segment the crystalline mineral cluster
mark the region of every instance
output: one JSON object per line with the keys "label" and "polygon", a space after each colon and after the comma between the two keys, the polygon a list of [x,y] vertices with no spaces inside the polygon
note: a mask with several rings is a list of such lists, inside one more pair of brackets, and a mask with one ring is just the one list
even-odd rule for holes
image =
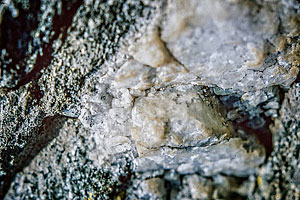
{"label": "crystalline mineral cluster", "polygon": [[6,0],[0,6],[0,199],[150,199],[300,199],[300,16],[299,3],[295,0],[104,0],[50,1]]}

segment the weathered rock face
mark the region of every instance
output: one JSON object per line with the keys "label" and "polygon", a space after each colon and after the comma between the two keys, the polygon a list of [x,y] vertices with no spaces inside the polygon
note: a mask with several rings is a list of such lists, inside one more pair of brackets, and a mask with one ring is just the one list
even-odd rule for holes
{"label": "weathered rock face", "polygon": [[[299,90],[300,83],[295,83],[285,95],[280,112],[280,118],[276,120],[274,125],[272,128],[275,138],[274,150],[266,165],[262,169],[259,174],[261,178],[261,183],[259,189],[259,193],[254,196],[260,195],[266,198],[272,198],[271,190],[277,198],[284,198],[288,199],[295,198],[300,198],[299,187],[299,180],[300,161],[299,163],[300,142],[299,117]],[[280,192],[280,188],[284,188],[286,192],[284,194]],[[281,170],[280,174],[277,170]]]}
{"label": "weathered rock face", "polygon": [[[119,46],[120,39],[126,35],[130,29],[134,30],[135,21],[144,16],[145,20],[152,9],[141,2],[128,2],[120,1],[103,4],[99,1],[41,1],[35,12],[40,14],[36,16],[39,23],[37,28],[30,26],[33,40],[28,39],[27,50],[19,46],[13,40],[23,42],[25,35],[13,34],[10,28],[6,29],[10,24],[5,20],[10,19],[12,24],[21,24],[27,22],[27,17],[22,18],[23,14],[13,19],[9,10],[19,12],[25,12],[29,2],[11,1],[2,17],[1,30],[1,51],[8,55],[1,59],[1,132],[1,162],[0,193],[2,197],[9,188],[9,185],[16,173],[22,169],[43,147],[47,146],[49,140],[34,141],[43,134],[38,128],[45,124],[44,119],[48,117],[58,117],[77,118],[80,113],[80,93],[82,85],[89,76],[99,69],[104,62],[116,52]],[[12,45],[10,51],[26,51],[27,55],[19,60],[9,51],[8,45]],[[59,133],[59,129],[48,137],[52,139]],[[17,64],[13,65],[8,63],[3,59],[12,60]],[[37,146],[38,151],[30,152]],[[9,37],[6,44],[5,36]],[[87,54],[86,49],[92,51]]]}
{"label": "weathered rock face", "polygon": [[[297,24],[293,26],[288,26],[284,31],[290,34],[282,34],[278,31],[283,29],[279,24],[289,24],[293,17],[294,13],[289,11],[295,8],[279,3],[262,6],[258,3],[241,1],[208,1],[176,1],[169,3],[166,12],[166,16],[162,24],[161,32],[161,36],[166,45],[174,57],[187,68],[190,72],[195,74],[201,79],[204,84],[214,84],[225,89],[229,88],[238,91],[256,91],[276,84],[278,85],[289,86],[295,79],[298,73],[299,69],[287,60],[286,55],[287,50],[283,40],[287,40],[289,36],[296,34],[299,28]],[[290,13],[283,16],[278,13]]]}
{"label": "weathered rock face", "polygon": [[[0,198],[11,199],[194,199],[286,199],[299,198],[300,179],[299,150],[299,85],[297,77],[299,70],[299,47],[300,21],[299,7],[296,1],[244,1],[240,0],[142,1],[135,0],[119,1],[39,1],[35,4],[22,1],[10,1],[0,7],[1,34],[0,127]],[[24,28],[23,33],[10,34],[14,29]],[[23,26],[21,17],[28,15],[32,16],[24,20],[29,23]]]}

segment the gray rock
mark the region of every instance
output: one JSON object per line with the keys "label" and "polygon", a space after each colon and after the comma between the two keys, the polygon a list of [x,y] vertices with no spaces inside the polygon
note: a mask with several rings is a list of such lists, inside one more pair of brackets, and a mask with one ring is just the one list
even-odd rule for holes
{"label": "gray rock", "polygon": [[[75,1],[43,1],[35,4],[16,0],[0,6],[1,43],[0,60],[1,67],[0,98],[0,198],[9,199],[216,199],[299,199],[299,125],[300,109],[299,105],[300,91],[298,74],[299,70],[299,6],[295,0],[269,1],[215,0],[195,1],[151,1],[145,0],[103,1],[99,0]],[[264,140],[273,140],[273,149],[263,148]],[[9,34],[9,31],[22,27],[23,33]],[[29,23],[23,25],[20,16],[32,16],[23,18]],[[2,42],[7,35],[8,44]],[[257,138],[246,134],[255,134]]]}

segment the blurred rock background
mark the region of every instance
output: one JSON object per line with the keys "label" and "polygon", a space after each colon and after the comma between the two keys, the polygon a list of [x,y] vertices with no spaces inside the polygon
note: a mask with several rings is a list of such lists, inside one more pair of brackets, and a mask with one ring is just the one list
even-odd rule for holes
{"label": "blurred rock background", "polygon": [[300,63],[300,14],[298,1],[293,0],[264,1],[260,0],[192,0],[188,1],[176,0],[161,1],[147,0],[61,0],[55,1],[5,0],[0,7],[0,199],[218,199],[299,199],[300,177],[300,103],[299,67]]}

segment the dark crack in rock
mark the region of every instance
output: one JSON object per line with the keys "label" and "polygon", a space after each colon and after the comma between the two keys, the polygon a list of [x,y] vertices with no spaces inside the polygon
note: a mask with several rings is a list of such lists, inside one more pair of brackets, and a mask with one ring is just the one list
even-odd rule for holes
{"label": "dark crack in rock", "polygon": [[173,199],[299,199],[300,145],[299,119],[300,115],[299,54],[300,15],[298,2],[294,0],[265,1],[261,0],[192,0],[188,1],[176,0],[94,0],[50,1],[6,0],[0,7],[0,154],[0,199],[15,199]]}
{"label": "dark crack in rock", "polygon": [[[8,189],[10,183],[16,172],[24,167],[20,161],[20,156],[30,162],[32,152],[25,150],[30,149],[25,146],[35,145],[35,139],[39,134],[39,128],[46,117],[61,115],[72,118],[78,116],[78,104],[80,89],[86,78],[98,70],[105,61],[115,53],[121,40],[131,28],[133,31],[136,21],[144,16],[149,17],[151,8],[138,1],[118,1],[114,2],[96,1],[76,1],[43,1],[35,7],[30,2],[27,6],[31,6],[38,15],[32,15],[33,21],[38,23],[37,27],[23,24],[24,20],[28,24],[32,17],[21,18],[16,16],[6,18],[10,11],[6,9],[2,19],[1,28],[2,32],[1,39],[1,50],[7,56],[1,58],[2,83],[1,94],[1,183],[1,198]],[[25,11],[17,7],[25,2],[10,1],[10,6],[18,12],[27,13],[33,11],[26,7]],[[9,54],[17,43],[26,40],[25,47],[15,51],[16,55]],[[20,34],[10,34],[10,30],[21,25],[27,27],[25,32],[18,30]],[[9,37],[12,41],[7,51],[5,36]],[[6,58],[15,62],[8,65],[4,63]],[[5,26],[11,26],[7,30]]]}

